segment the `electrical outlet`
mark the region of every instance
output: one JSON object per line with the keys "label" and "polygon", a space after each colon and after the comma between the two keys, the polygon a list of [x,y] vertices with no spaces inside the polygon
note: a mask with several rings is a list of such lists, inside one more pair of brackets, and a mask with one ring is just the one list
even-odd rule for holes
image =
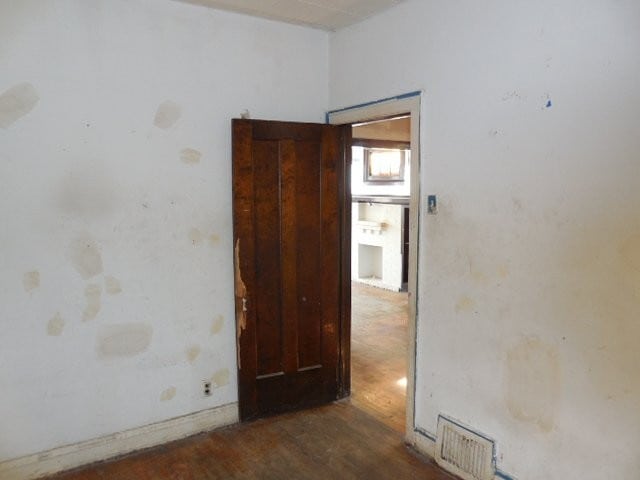
{"label": "electrical outlet", "polygon": [[207,381],[206,381],[204,382],[203,383],[203,392],[204,396],[211,396],[212,392],[211,387],[211,382]]}

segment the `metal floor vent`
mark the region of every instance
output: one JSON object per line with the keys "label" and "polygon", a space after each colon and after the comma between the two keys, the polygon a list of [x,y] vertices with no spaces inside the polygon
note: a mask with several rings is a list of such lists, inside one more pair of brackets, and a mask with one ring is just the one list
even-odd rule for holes
{"label": "metal floor vent", "polygon": [[436,445],[436,461],[441,467],[465,480],[493,480],[495,475],[494,456],[494,442],[480,434],[474,432],[441,415],[438,420],[438,429]]}

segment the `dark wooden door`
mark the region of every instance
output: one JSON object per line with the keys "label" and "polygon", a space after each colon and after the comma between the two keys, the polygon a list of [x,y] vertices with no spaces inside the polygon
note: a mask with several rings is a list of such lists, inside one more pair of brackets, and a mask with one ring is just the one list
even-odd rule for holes
{"label": "dark wooden door", "polygon": [[235,260],[235,282],[240,416],[242,420],[332,401],[348,392],[349,329],[348,286],[349,234],[344,227],[350,204],[347,200],[345,159],[350,143],[350,128],[329,125],[251,120],[233,120],[233,201]]}

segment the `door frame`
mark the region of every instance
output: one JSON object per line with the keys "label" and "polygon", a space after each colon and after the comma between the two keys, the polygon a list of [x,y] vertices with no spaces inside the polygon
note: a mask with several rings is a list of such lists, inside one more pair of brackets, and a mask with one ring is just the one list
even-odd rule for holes
{"label": "door frame", "polygon": [[[420,146],[420,132],[421,90],[403,95],[327,112],[326,123],[339,125],[359,123],[387,118],[409,113],[411,120],[410,145],[411,144],[410,175],[409,264],[408,287],[409,303],[407,364],[406,417],[405,440],[412,445],[416,443],[415,424],[416,371],[418,311],[418,280],[421,194]],[[349,240],[348,253],[341,258],[349,263],[342,265],[343,275],[343,294],[346,298],[346,288],[350,294],[351,271],[350,259],[351,217],[351,187],[349,174],[351,158],[350,154],[345,156],[345,185],[346,197],[341,213],[343,225],[343,247],[345,237]],[[349,344],[340,346],[342,351],[350,352],[351,299],[343,298],[343,312],[348,314],[342,318],[345,324],[340,340]],[[342,362],[343,376],[349,386],[350,362]]]}

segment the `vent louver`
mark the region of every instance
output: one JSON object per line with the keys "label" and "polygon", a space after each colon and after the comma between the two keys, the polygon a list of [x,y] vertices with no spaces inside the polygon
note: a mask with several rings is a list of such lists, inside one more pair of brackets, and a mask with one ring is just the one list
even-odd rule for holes
{"label": "vent louver", "polygon": [[436,461],[443,468],[460,477],[464,480],[493,480],[495,472],[494,461],[494,442],[480,434],[476,433],[445,417],[440,416],[438,422],[438,430],[436,446]]}

